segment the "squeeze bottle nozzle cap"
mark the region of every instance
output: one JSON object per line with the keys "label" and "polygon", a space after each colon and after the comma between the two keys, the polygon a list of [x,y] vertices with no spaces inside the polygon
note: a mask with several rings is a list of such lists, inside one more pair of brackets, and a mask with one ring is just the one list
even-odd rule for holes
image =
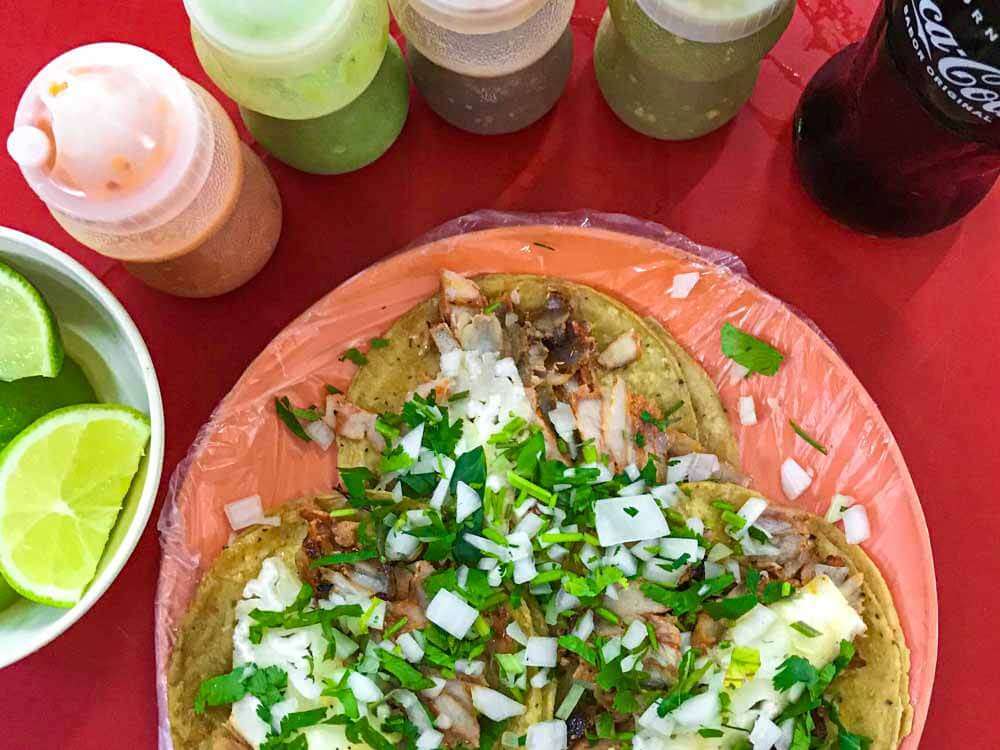
{"label": "squeeze bottle nozzle cap", "polygon": [[164,213],[176,215],[191,198],[176,194],[188,188],[193,167],[197,171],[200,142],[205,140],[206,117],[201,105],[181,75],[160,58],[140,48],[121,44],[94,44],[71,50],[49,63],[26,88],[15,117],[15,127],[8,140],[8,150],[34,191],[51,207],[84,221],[113,225],[124,222],[156,225],[164,220]]}
{"label": "squeeze bottle nozzle cap", "polygon": [[46,164],[53,154],[53,145],[47,133],[42,129],[29,125],[25,125],[14,128],[7,141],[8,152],[17,164],[23,168],[39,168]]}

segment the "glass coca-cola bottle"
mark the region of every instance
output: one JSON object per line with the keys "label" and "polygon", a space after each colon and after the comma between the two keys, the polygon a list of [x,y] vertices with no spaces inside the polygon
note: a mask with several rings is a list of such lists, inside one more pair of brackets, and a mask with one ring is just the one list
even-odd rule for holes
{"label": "glass coca-cola bottle", "polygon": [[808,192],[833,217],[861,231],[884,235],[915,236],[937,230],[961,218],[984,198],[1000,174],[1000,4],[993,0],[884,0],[865,39],[840,51],[817,72],[804,92],[794,119],[795,156],[800,176]]}

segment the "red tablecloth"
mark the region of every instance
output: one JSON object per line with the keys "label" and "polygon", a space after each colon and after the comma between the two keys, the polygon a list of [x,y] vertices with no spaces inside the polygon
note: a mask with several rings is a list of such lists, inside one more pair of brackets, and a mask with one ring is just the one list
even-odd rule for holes
{"label": "red tablecloth", "polygon": [[[122,299],[147,340],[159,373],[167,417],[165,482],[216,404],[259,350],[299,312],[349,276],[443,221],[475,209],[566,210],[587,207],[653,219],[705,243],[740,253],[761,285],[805,312],[825,330],[878,402],[901,444],[925,507],[936,557],[941,609],[941,657],[924,747],[994,747],[995,717],[984,710],[1000,648],[993,631],[1000,618],[1000,601],[994,590],[1000,518],[992,491],[1000,466],[996,427],[1000,405],[994,397],[1000,335],[1000,255],[996,251],[1000,195],[993,195],[959,226],[916,241],[870,239],[837,226],[810,203],[793,176],[789,119],[805,80],[832,52],[863,33],[875,5],[869,0],[801,0],[793,24],[763,66],[756,95],[732,125],[697,142],[672,144],[643,139],[620,124],[601,99],[591,68],[591,49],[603,5],[600,0],[580,0],[573,21],[577,58],[568,90],[552,115],[523,133],[494,139],[466,135],[442,123],[415,94],[408,123],[397,145],[378,163],[350,176],[322,178],[300,174],[268,158],[285,202],[285,229],[276,256],[258,278],[237,292],[213,301],[175,300],[145,288],[117,265],[82,248],[61,231],[27,187],[11,160],[0,156],[0,223],[34,234],[82,260]],[[82,621],[49,647],[0,673],[4,725],[0,748],[151,748],[155,746],[152,607],[159,553],[153,522],[114,586]],[[128,0],[83,4],[50,0],[0,0],[0,123],[8,127],[23,86],[50,57],[79,44],[113,40],[145,45],[202,84],[208,83],[193,55],[180,0]]]}

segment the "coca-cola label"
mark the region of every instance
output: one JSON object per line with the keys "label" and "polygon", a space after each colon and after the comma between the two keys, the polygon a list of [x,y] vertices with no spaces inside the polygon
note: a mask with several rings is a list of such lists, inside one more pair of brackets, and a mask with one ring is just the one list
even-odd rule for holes
{"label": "coca-cola label", "polygon": [[[968,113],[986,123],[991,123],[1000,117],[1000,69],[970,57],[951,27],[940,6],[932,0],[910,0],[902,7],[905,27],[913,48],[931,80],[945,95]],[[978,28],[986,41],[994,42],[1000,39],[1000,30],[986,24],[983,12],[973,7],[973,0],[962,0],[969,17],[961,22],[967,27]]]}

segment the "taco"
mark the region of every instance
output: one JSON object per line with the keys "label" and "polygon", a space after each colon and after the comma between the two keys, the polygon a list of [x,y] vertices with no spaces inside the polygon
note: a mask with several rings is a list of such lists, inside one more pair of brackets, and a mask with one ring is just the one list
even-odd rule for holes
{"label": "taco", "polygon": [[[529,685],[524,669],[505,685],[496,666],[510,660],[519,647],[508,630],[520,641],[545,634],[546,625],[529,593],[515,603],[491,590],[482,571],[469,569],[462,579],[466,598],[476,605],[477,619],[459,639],[429,622],[425,614],[430,598],[443,587],[456,588],[454,567],[439,569],[427,559],[414,560],[411,546],[400,547],[393,526],[401,514],[412,523],[429,517],[418,503],[399,503],[373,492],[370,500],[382,503],[382,510],[360,511],[345,504],[341,496],[290,503],[274,519],[276,526],[256,526],[236,537],[206,572],[176,637],[168,673],[168,704],[172,739],[175,750],[269,748],[388,748],[391,741],[414,741],[427,730],[450,746],[499,747],[499,724],[478,720],[480,706],[513,731],[521,731],[553,713],[555,684]],[[376,692],[385,714],[364,711]],[[515,692],[522,702],[516,703],[491,687]],[[397,646],[394,654],[381,650],[390,637]]]}
{"label": "taco", "polygon": [[746,482],[739,470],[739,455],[725,410],[708,375],[656,321],[643,317],[618,300],[587,286],[545,276],[493,274],[469,278],[444,270],[441,292],[401,317],[382,338],[386,346],[370,351],[343,399],[331,399],[329,413],[336,411],[340,466],[373,465],[385,441],[374,428],[377,413],[398,411],[411,395],[434,396],[438,401],[451,399],[471,385],[467,377],[455,377],[456,353],[466,351],[512,360],[531,406],[523,415],[542,428],[548,457],[575,458],[576,444],[571,423],[619,468],[646,460],[645,438],[650,440],[650,455],[701,453],[720,458],[721,466],[706,466],[706,476]]}

